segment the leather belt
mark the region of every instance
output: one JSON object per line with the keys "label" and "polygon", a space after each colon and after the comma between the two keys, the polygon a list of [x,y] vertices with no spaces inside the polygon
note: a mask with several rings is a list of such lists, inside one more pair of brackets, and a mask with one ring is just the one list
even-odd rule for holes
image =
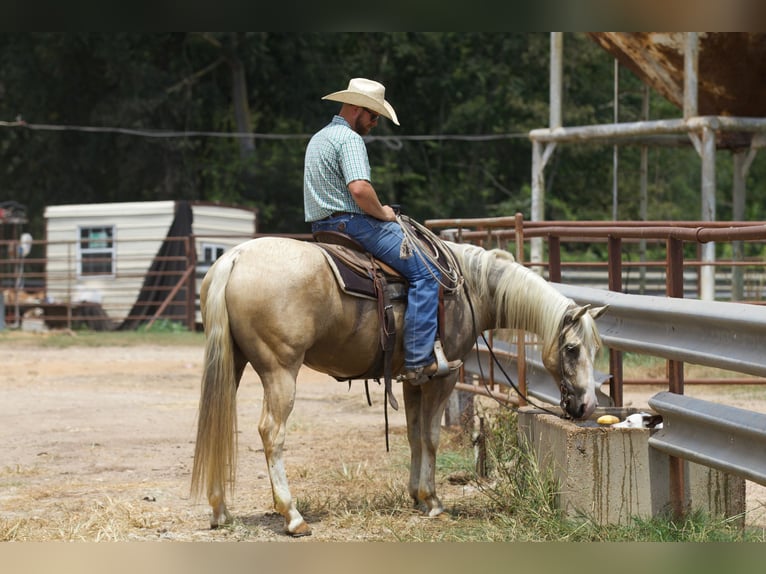
{"label": "leather belt", "polygon": [[337,212],[334,212],[330,215],[326,217],[319,221],[324,221],[332,218],[344,215],[354,215],[354,213],[350,212],[341,211]]}

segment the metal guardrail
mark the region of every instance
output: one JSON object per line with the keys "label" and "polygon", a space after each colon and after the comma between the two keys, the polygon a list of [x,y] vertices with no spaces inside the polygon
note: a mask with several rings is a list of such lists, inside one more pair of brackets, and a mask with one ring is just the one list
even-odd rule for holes
{"label": "metal guardrail", "polygon": [[[604,344],[611,348],[761,376],[766,375],[766,308],[752,305],[625,294],[583,287],[553,284],[561,293],[581,304],[610,305],[610,309],[597,321]],[[649,399],[649,406],[663,417],[663,428],[649,438],[649,445],[673,457],[706,465],[766,486],[766,415],[669,392],[661,392]],[[527,352],[527,387],[529,395],[554,404],[558,404],[558,390],[534,352]],[[490,357],[486,345],[480,344],[478,352],[464,360],[465,373],[476,375],[488,373]],[[508,343],[497,341],[492,346],[507,359],[509,376],[517,376],[516,357]],[[682,475],[673,470],[676,493],[674,497],[682,499]],[[499,377],[494,381],[504,384]]]}
{"label": "metal guardrail", "polygon": [[[766,308],[740,303],[717,302],[639,295],[631,295],[597,289],[553,283],[558,291],[580,304],[609,305],[609,310],[598,319],[599,330],[605,345],[610,348],[758,376],[766,376]],[[557,404],[558,389],[533,349],[527,349],[527,382],[529,395]],[[478,359],[474,352],[465,359],[465,373],[485,377],[490,371],[489,351],[481,339],[478,343]],[[496,339],[493,344],[494,352],[507,359],[509,377],[519,376],[512,345]],[[507,384],[498,376],[493,379],[500,384]]]}
{"label": "metal guardrail", "polygon": [[608,304],[610,308],[598,321],[599,330],[605,344],[611,348],[759,376],[766,376],[766,308],[747,304],[624,294],[616,292],[559,284],[553,284],[561,293],[581,304],[589,303],[595,306]]}
{"label": "metal guardrail", "polygon": [[668,392],[662,392],[649,399],[649,406],[663,417],[663,428],[649,437],[649,445],[667,454],[721,470],[766,486],[766,415]]}
{"label": "metal guardrail", "polygon": [[[560,403],[560,390],[555,382],[544,366],[539,350],[527,347],[525,353],[525,365],[526,395],[556,405]],[[498,372],[498,367],[494,366],[493,382],[503,387],[505,391],[509,393],[512,387],[511,382],[517,384],[519,380],[517,357],[514,345],[495,339],[492,346],[492,352],[501,363],[503,370],[512,381],[508,381],[502,372]],[[492,369],[491,364],[493,360],[487,346],[480,340],[477,344],[477,348],[465,358],[463,364],[464,374],[479,377],[485,380]],[[600,406],[611,406],[612,402],[609,396],[598,390],[597,395]],[[607,380],[608,375],[596,373],[596,376]],[[468,385],[460,386],[460,390],[470,390]]]}
{"label": "metal guardrail", "polygon": [[[755,376],[766,377],[766,327],[766,308],[754,305],[716,302],[714,241],[732,242],[731,298],[744,301],[744,265],[750,265],[743,256],[743,241],[766,241],[766,225],[743,222],[618,222],[595,224],[591,222],[524,222],[521,213],[512,218],[497,218],[482,220],[438,220],[425,222],[430,227],[449,229],[454,240],[500,245],[514,243],[518,260],[524,261],[524,240],[548,238],[548,279],[565,295],[581,304],[610,305],[610,310],[598,320],[599,329],[610,356],[610,394],[616,405],[622,406],[622,351],[665,358],[667,362],[668,388],[683,400],[684,362]],[[670,498],[675,516],[683,514],[685,494],[683,456],[705,458],[708,465],[742,472],[746,478],[759,481],[763,475],[762,468],[746,459],[740,464],[723,446],[707,448],[708,444],[723,444],[722,428],[736,427],[744,413],[711,403],[699,409],[720,419],[715,421],[694,416],[678,417],[671,423],[679,437],[694,435],[696,441],[688,451],[675,433],[666,435],[667,449],[676,449],[678,456],[671,454],[669,460]],[[651,240],[664,240],[666,247],[665,274],[665,297],[623,294],[623,241]],[[561,240],[591,241],[595,236],[608,242],[608,291],[562,284]],[[700,261],[692,263],[698,268],[700,300],[684,299],[684,275],[691,262],[684,263],[684,242],[696,243]],[[542,374],[533,370],[533,377],[529,378],[528,394],[558,403]],[[758,433],[748,435],[746,443],[765,461],[766,430],[762,424]],[[531,247],[533,261],[537,261],[534,243]],[[761,415],[748,413],[754,417],[761,423]]]}

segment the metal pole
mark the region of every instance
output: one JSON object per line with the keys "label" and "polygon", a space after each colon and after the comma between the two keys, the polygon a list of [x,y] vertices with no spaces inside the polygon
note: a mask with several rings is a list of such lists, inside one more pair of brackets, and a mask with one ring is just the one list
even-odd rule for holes
{"label": "metal pole", "polygon": [[549,127],[552,129],[562,126],[562,108],[563,48],[563,32],[552,32],[550,39],[550,60],[549,113]]}
{"label": "metal pole", "polygon": [[[732,155],[733,169],[732,210],[732,220],[737,221],[743,221],[745,213],[745,177],[746,173],[743,168],[746,158],[746,152],[743,150],[735,150]],[[733,265],[732,272],[731,297],[732,301],[741,301],[744,297],[744,269],[737,265]],[[738,262],[743,260],[743,241],[732,241],[732,261]]]}
{"label": "metal pole", "polygon": [[[702,139],[700,153],[702,161],[702,172],[701,197],[702,209],[701,220],[706,221],[715,221],[715,155],[716,151],[715,132],[709,124],[703,124],[702,131]],[[698,33],[689,31],[686,35],[686,41],[684,57],[684,120],[689,120],[698,116],[698,67],[699,45]],[[710,264],[700,266],[700,299],[705,300],[715,300],[715,244],[711,242],[701,246],[701,258],[704,263]]]}
{"label": "metal pole", "polygon": [[[702,221],[716,221],[716,187],[715,183],[716,171],[715,167],[716,151],[716,136],[713,129],[706,127],[702,133],[702,162],[701,217]],[[701,244],[701,257],[703,264],[700,268],[700,299],[705,300],[715,300],[715,242]]]}
{"label": "metal pole", "polygon": [[[642,221],[648,220],[648,145],[642,145],[640,152],[640,195],[639,216]],[[649,117],[649,87],[644,83],[642,91],[642,121],[648,121]],[[640,293],[643,294],[645,290],[646,280],[646,266],[640,267]],[[646,255],[647,243],[645,239],[640,239],[640,261],[645,263]]]}
{"label": "metal pole", "polygon": [[[550,38],[549,105],[549,129],[561,128],[562,124],[562,89],[563,63],[563,32],[552,32]],[[547,158],[555,147],[548,145],[544,156],[542,143],[533,139],[532,159],[531,212],[530,217],[531,221],[544,221],[545,190],[544,185],[544,170]],[[540,264],[543,260],[543,245],[542,238],[532,238],[530,242],[530,262]]]}
{"label": "metal pole", "polygon": [[[617,142],[613,146],[613,165],[612,198],[612,220],[615,221],[618,219],[618,178],[619,148]],[[619,123],[619,63],[616,58],[614,61],[614,81],[613,104],[613,124]]]}
{"label": "metal pole", "polygon": [[196,320],[196,241],[194,236],[188,236],[184,238],[187,258],[186,262],[187,268],[194,269],[189,275],[186,287],[186,320],[189,331],[194,332]]}
{"label": "metal pole", "polygon": [[[531,221],[544,221],[544,178],[543,147],[539,141],[532,141],[532,186],[531,209]],[[530,239],[530,262],[533,264],[542,262],[543,245],[541,236]]]}
{"label": "metal pole", "polygon": [[[667,241],[667,265],[666,292],[668,297],[683,298],[683,241],[669,237]],[[669,496],[674,517],[678,520],[684,516],[686,504],[685,499],[685,465],[683,460],[672,455],[668,457],[669,471]],[[670,393],[684,394],[684,369],[683,362],[672,360],[667,360],[667,373]]]}
{"label": "metal pole", "polygon": [[[520,391],[520,395],[518,400],[520,406],[523,400],[526,405],[527,387],[526,360],[526,336],[524,330],[516,329],[517,356],[517,366],[518,386]],[[520,263],[524,264],[524,236],[523,215],[518,212],[515,217],[515,226],[516,260]]]}
{"label": "metal pole", "polygon": [[684,120],[698,116],[698,61],[699,45],[697,32],[688,32],[686,35],[686,41],[684,59]]}
{"label": "metal pole", "polygon": [[[752,142],[749,151],[738,150],[733,153],[733,188],[732,197],[733,213],[732,220],[737,221],[743,221],[745,217],[746,185],[746,177],[757,151]],[[744,267],[735,265],[732,270],[732,301],[744,300]],[[735,262],[742,261],[744,257],[744,246],[742,241],[732,241],[732,257]]]}
{"label": "metal pole", "polygon": [[561,266],[560,243],[560,236],[550,235],[548,237],[548,279],[550,282],[561,283]]}
{"label": "metal pole", "polygon": [[[608,275],[609,291],[622,292],[622,259],[621,248],[622,242],[619,237],[609,236],[608,241],[608,262],[609,270]],[[610,348],[609,353],[610,372],[611,376],[610,383],[610,394],[615,406],[619,407],[623,406],[623,356],[621,351]]]}

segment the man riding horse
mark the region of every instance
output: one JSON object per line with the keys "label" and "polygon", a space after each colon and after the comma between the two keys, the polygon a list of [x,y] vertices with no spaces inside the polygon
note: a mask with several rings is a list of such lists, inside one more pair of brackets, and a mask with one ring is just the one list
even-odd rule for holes
{"label": "man riding horse", "polygon": [[[357,78],[351,81],[348,89],[325,97],[344,104],[331,123],[312,138],[306,153],[305,195],[306,217],[315,231],[345,232],[385,263],[410,279],[406,310],[400,300],[390,303],[393,325],[404,325],[404,343],[394,344],[392,362],[395,373],[405,369],[402,388],[410,454],[408,490],[415,507],[432,517],[445,511],[436,491],[436,458],[444,410],[456,383],[459,360],[450,365],[444,356],[465,357],[475,345],[478,334],[490,329],[522,329],[539,335],[542,362],[560,389],[562,411],[575,420],[590,417],[598,403],[594,361],[601,342],[594,321],[606,308],[591,309],[565,297],[537,273],[515,261],[508,251],[444,242],[456,265],[452,267],[409,251],[410,225],[380,202],[372,185],[363,135],[369,132],[381,114],[398,123],[379,83]],[[295,537],[312,533],[291,493],[283,460],[288,418],[295,404],[298,373],[303,365],[342,381],[369,370],[380,355],[379,301],[346,294],[328,262],[326,250],[315,243],[290,238],[268,236],[251,239],[225,252],[208,271],[200,288],[200,307],[206,338],[194,459],[191,481],[193,495],[205,493],[211,508],[211,528],[233,522],[225,498],[236,477],[237,445],[237,390],[248,363],[259,376],[263,389],[263,405],[258,425],[268,469],[275,509],[284,517],[286,532]],[[455,268],[460,268],[462,289],[444,301],[442,336],[436,346],[438,290]]]}
{"label": "man riding horse", "polygon": [[335,231],[345,233],[358,241],[364,249],[401,273],[409,282],[404,328],[405,364],[401,379],[418,386],[444,369],[455,370],[463,363],[459,360],[440,363],[434,353],[434,342],[437,336],[438,320],[439,272],[422,257],[414,256],[401,248],[404,236],[392,207],[381,203],[371,181],[370,167],[364,138],[376,125],[380,115],[399,125],[395,111],[385,98],[385,86],[375,81],[363,78],[352,78],[347,89],[329,94],[322,99],[343,103],[340,110],[330,123],[312,137],[306,149],[304,180],[304,204],[306,221],[311,223],[312,231]]}

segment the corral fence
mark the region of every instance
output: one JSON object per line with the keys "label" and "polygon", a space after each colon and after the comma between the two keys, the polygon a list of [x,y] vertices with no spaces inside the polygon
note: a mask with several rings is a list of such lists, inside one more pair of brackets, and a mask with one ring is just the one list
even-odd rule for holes
{"label": "corral fence", "polygon": [[[580,303],[609,304],[611,309],[598,322],[609,356],[609,395],[603,401],[622,407],[622,385],[645,382],[623,380],[623,352],[661,357],[667,361],[666,380],[651,380],[653,384],[666,384],[669,392],[652,397],[649,405],[666,418],[666,428],[652,437],[651,444],[671,456],[671,493],[679,509],[683,499],[683,467],[677,457],[689,458],[766,485],[766,469],[752,460],[766,461],[766,416],[684,397],[684,384],[705,382],[763,384],[766,373],[766,318],[764,268],[766,225],[749,222],[527,222],[519,215],[509,218],[442,220],[426,221],[426,225],[452,240],[511,250],[524,263],[531,241],[545,240],[547,261],[528,262],[565,294]],[[16,240],[0,240],[0,281],[4,294],[3,325],[18,328],[30,325],[107,330],[133,328],[164,320],[199,329],[199,283],[227,241],[235,244],[255,236],[163,238],[166,248],[157,253],[141,252],[140,241],[115,239],[111,254],[94,254],[84,261],[74,242],[51,249],[51,242],[35,240],[25,256]],[[511,392],[504,374],[490,359],[490,350],[480,341],[477,353],[466,360],[459,389],[524,405],[526,395],[556,404],[559,394],[540,362],[533,337],[525,333],[487,334],[495,355],[501,356],[521,389],[522,398]],[[684,380],[684,362],[710,366],[743,376],[697,381]],[[717,301],[698,299],[701,277],[713,266]],[[701,244],[715,242],[719,257],[713,264],[698,258]]]}
{"label": "corral fence", "polygon": [[[766,307],[760,305],[764,299],[763,285],[766,225],[748,222],[524,222],[519,214],[513,218],[426,221],[426,225],[449,239],[512,250],[523,263],[529,241],[545,238],[549,260],[531,263],[563,293],[580,304],[609,305],[611,309],[597,321],[603,340],[609,351],[609,397],[604,396],[604,403],[622,407],[624,383],[623,366],[623,352],[663,358],[667,364],[665,381],[651,380],[652,384],[666,384],[668,390],[651,397],[649,406],[664,417],[664,427],[650,438],[650,445],[670,455],[670,497],[677,516],[684,512],[684,469],[681,457],[766,485],[766,415],[684,396],[684,362],[725,370],[742,376],[691,382],[726,384],[763,384],[766,380]],[[557,388],[542,366],[533,337],[520,332],[489,342],[495,355],[501,356],[508,369],[495,369],[487,345],[481,345],[476,355],[465,362],[462,381],[457,385],[461,391],[487,395],[523,406],[525,394],[557,405],[559,397]],[[598,276],[607,289],[561,282],[578,276],[568,271],[582,265],[582,259],[563,251],[569,242],[581,253],[600,242],[606,251],[605,261],[588,263],[590,276]],[[716,295],[724,301],[683,298],[700,292],[700,279],[711,264],[695,257],[702,243],[714,242],[721,256],[715,261]],[[652,268],[664,284],[664,295],[631,294],[625,284],[626,271],[632,267],[644,278],[632,287],[644,293],[650,289],[646,271]],[[505,372],[515,375],[522,397],[512,394]],[[652,259],[659,251],[664,251],[664,257]]]}
{"label": "corral fence", "polygon": [[[756,308],[766,301],[766,224],[750,222],[708,222],[690,221],[668,222],[569,222],[565,221],[529,222],[518,214],[514,217],[472,219],[428,220],[426,225],[448,239],[480,245],[486,248],[498,247],[513,252],[518,260],[538,269],[540,273],[557,286],[592,288],[596,296],[605,292],[670,298],[695,299],[699,297],[703,267],[714,267],[717,302],[747,303],[749,312],[758,313]],[[622,384],[663,383],[656,380],[623,380],[622,351],[616,346],[610,346],[610,395],[617,406],[622,406]],[[526,261],[530,242],[545,238],[548,260],[534,263]],[[683,391],[683,365],[670,363],[666,382],[672,391]],[[725,377],[686,381],[693,384],[714,383],[764,384],[766,380],[738,377]],[[713,242],[722,254],[712,265],[699,259],[702,244]],[[638,315],[645,314],[637,302],[653,300],[637,298],[632,300]],[[613,309],[600,320],[601,325],[616,315]],[[650,351],[642,352],[634,348],[635,353],[663,357]],[[593,258],[594,246],[601,249],[600,257]],[[666,318],[659,316],[657,326],[662,329]],[[592,303],[581,294],[578,301]],[[724,306],[722,314],[734,309]],[[733,373],[747,372],[732,368]],[[714,301],[705,301],[701,308]],[[495,382],[490,373],[489,383]]]}
{"label": "corral fence", "polygon": [[[19,240],[0,240],[0,284],[3,294],[0,304],[0,328],[32,330],[57,329],[85,329],[103,331],[149,328],[158,320],[179,325],[190,330],[200,329],[199,290],[202,279],[216,258],[227,248],[256,236],[246,235],[186,236],[182,237],[109,239],[108,248],[96,253],[85,254],[76,241],[58,241],[36,240],[31,242],[31,249],[23,256]],[[158,252],[155,247],[159,241],[162,245]]]}

